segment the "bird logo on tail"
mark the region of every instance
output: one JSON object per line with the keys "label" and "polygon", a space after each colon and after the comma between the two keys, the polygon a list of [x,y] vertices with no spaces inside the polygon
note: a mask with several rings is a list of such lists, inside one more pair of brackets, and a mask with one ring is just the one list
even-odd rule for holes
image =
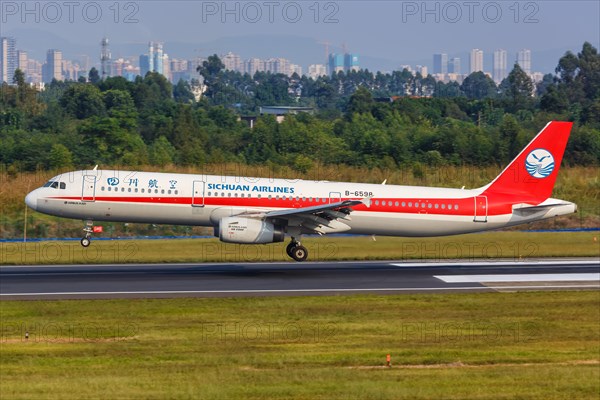
{"label": "bird logo on tail", "polygon": [[548,176],[553,172],[555,165],[554,158],[550,152],[544,149],[539,148],[530,152],[526,158],[525,163],[525,167],[527,171],[532,177],[539,178],[544,178]]}

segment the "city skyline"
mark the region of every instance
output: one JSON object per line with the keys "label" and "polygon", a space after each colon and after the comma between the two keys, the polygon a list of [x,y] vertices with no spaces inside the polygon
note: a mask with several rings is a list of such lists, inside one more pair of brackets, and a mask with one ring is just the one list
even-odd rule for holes
{"label": "city skyline", "polygon": [[[170,58],[163,48],[163,42],[150,41],[147,46],[147,53],[139,55],[137,66],[133,56],[112,60],[108,37],[103,37],[100,43],[99,67],[103,79],[109,76],[123,76],[132,82],[138,75],[143,76],[150,71],[162,74],[170,81],[175,83],[182,79],[190,81],[194,77],[198,78],[196,69],[206,57],[197,57],[193,60]],[[17,49],[16,39],[3,36],[0,40],[0,58],[0,71],[6,71],[18,65],[26,72],[27,81],[33,83],[48,83],[53,79],[67,79],[76,80],[82,77],[86,78],[90,67],[89,58],[85,57],[85,67],[79,61],[64,59],[62,51],[57,49],[47,50],[46,60],[43,64],[27,58],[27,51]],[[226,69],[243,73],[253,74],[259,71],[263,72],[280,73],[291,76],[295,73],[301,76],[305,70],[307,75],[313,78],[333,72],[361,70],[358,54],[347,53],[343,54],[330,53],[325,64],[311,64],[305,69],[289,60],[281,57],[271,57],[265,60],[254,57],[244,59],[238,54],[230,52],[219,55]],[[461,82],[468,74],[479,71],[487,73],[498,85],[508,74],[506,49],[498,49],[493,52],[493,68],[489,72],[483,67],[484,51],[480,49],[471,49],[469,56],[469,73],[461,73],[461,57],[449,57],[447,53],[434,53],[432,74],[436,80]],[[532,71],[532,53],[530,49],[521,49],[516,54],[514,64],[519,64],[535,82],[540,81],[544,73]],[[416,64],[414,70],[424,76],[428,76],[429,70],[426,65]],[[8,53],[12,54],[12,67],[3,61]],[[413,71],[413,65],[402,65],[397,70],[407,69]],[[92,67],[99,64],[91,62]]]}
{"label": "city skyline", "polygon": [[[442,52],[467,60],[469,48],[481,48],[487,53],[484,59],[484,70],[492,71],[492,51],[499,48],[506,49],[511,56],[522,48],[532,49],[533,71],[553,72],[556,62],[567,50],[578,51],[585,40],[598,47],[600,5],[596,2],[482,3],[469,11],[464,4],[453,2],[436,2],[424,9],[418,2],[273,2],[273,9],[266,9],[262,2],[236,2],[224,9],[218,2],[122,2],[118,13],[106,3],[97,3],[100,17],[95,20],[89,15],[83,15],[83,2],[73,11],[71,20],[67,20],[68,10],[62,10],[62,17],[50,20],[42,5],[29,14],[16,2],[11,10],[3,3],[1,36],[15,36],[28,51],[31,58],[42,60],[47,49],[60,48],[66,58],[74,59],[78,54],[86,54],[96,60],[98,38],[109,36],[114,59],[140,53],[148,41],[159,40],[171,49],[169,55],[175,58],[192,58],[197,55],[224,54],[231,51],[245,58],[261,58],[278,57],[290,59],[305,69],[311,64],[326,63],[323,43],[330,43],[329,53],[345,53],[344,46],[352,53],[361,54],[361,65],[371,70],[390,71],[404,64],[428,66],[432,71],[431,54]],[[564,21],[578,20],[567,28]]]}

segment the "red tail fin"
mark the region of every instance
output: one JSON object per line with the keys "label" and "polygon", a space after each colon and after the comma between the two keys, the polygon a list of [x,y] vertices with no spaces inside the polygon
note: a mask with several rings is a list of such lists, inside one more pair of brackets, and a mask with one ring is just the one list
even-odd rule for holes
{"label": "red tail fin", "polygon": [[510,195],[519,198],[522,202],[538,204],[550,197],[555,183],[572,126],[572,122],[564,122],[552,121],[546,125],[515,159],[507,166],[505,170],[486,187],[483,195],[498,194]]}

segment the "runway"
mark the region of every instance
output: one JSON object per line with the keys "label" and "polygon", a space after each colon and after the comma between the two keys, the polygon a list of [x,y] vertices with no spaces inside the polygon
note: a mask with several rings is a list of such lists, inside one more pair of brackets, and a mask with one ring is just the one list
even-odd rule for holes
{"label": "runway", "polygon": [[0,300],[120,298],[264,296],[268,295],[287,296],[363,293],[377,293],[384,294],[488,291],[600,289],[600,258],[580,258],[574,259],[501,260],[488,261],[464,260],[413,262],[397,261],[270,263],[173,264],[50,265],[44,266],[0,266]]}

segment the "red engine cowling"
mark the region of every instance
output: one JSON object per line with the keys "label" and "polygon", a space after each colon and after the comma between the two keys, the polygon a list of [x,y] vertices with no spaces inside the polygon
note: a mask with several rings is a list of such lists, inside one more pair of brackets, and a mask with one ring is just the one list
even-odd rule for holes
{"label": "red engine cowling", "polygon": [[258,219],[234,217],[228,217],[220,219],[218,227],[215,230],[215,236],[218,236],[220,240],[227,243],[248,244],[265,244],[270,243],[283,242],[285,238],[285,233],[283,227],[277,226],[272,223]]}

